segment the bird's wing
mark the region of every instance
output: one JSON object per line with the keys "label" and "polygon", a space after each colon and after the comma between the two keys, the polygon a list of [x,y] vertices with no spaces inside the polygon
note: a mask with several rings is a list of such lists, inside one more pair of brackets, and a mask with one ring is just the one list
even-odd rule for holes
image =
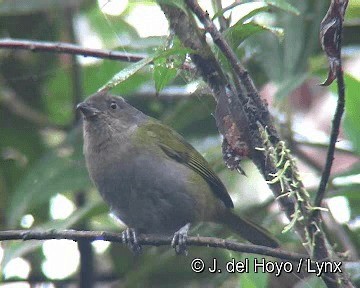
{"label": "bird's wing", "polygon": [[211,187],[215,195],[224,202],[225,206],[230,208],[234,207],[232,200],[226,188],[220,179],[210,167],[208,163],[198,151],[179,134],[170,128],[158,122],[144,124],[139,128],[153,135],[153,137],[157,139],[158,144],[167,156],[189,167],[203,177]]}

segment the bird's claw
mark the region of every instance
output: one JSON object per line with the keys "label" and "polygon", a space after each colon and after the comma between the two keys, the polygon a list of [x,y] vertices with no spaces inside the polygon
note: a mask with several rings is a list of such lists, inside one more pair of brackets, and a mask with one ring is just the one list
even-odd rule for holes
{"label": "bird's claw", "polygon": [[190,228],[190,223],[188,223],[177,231],[176,233],[175,231],[171,244],[172,247],[175,248],[175,251],[177,255],[183,255],[187,256],[188,253],[187,248],[187,242],[188,232]]}
{"label": "bird's claw", "polygon": [[137,254],[141,253],[142,249],[141,245],[138,242],[137,235],[135,229],[131,228],[128,228],[122,232],[122,239],[123,243],[127,245],[135,254]]}

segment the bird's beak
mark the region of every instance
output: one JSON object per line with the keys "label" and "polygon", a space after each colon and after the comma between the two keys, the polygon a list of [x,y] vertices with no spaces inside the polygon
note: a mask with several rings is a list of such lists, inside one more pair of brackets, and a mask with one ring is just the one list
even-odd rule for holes
{"label": "bird's beak", "polygon": [[92,106],[87,103],[83,102],[82,102],[77,105],[76,110],[80,110],[83,115],[84,115],[85,119],[89,119],[99,114],[100,112],[101,111]]}

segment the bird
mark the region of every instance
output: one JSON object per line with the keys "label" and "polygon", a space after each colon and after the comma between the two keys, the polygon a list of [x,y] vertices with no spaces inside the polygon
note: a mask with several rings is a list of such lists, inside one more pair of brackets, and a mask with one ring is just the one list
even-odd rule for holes
{"label": "bird", "polygon": [[138,233],[172,236],[172,245],[178,254],[186,253],[186,241],[191,225],[204,222],[212,222],[225,225],[243,238],[254,244],[275,248],[279,247],[278,241],[266,230],[247,219],[241,217],[233,212],[234,204],[225,186],[202,155],[197,150],[172,128],[145,114],[128,103],[121,97],[112,95],[107,91],[101,91],[90,96],[85,101],[78,104],[77,109],[83,114],[83,131],[84,145],[83,149],[89,176],[104,200],[110,207],[112,213],[129,227],[122,234],[123,239],[133,251],[142,251],[137,238]]}

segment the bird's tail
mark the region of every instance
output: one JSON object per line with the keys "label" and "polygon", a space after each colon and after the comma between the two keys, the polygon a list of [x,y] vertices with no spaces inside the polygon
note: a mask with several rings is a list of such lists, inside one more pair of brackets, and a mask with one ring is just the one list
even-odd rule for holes
{"label": "bird's tail", "polygon": [[258,245],[267,246],[273,248],[278,248],[279,244],[277,240],[265,229],[248,220],[242,218],[235,214],[230,210],[227,209],[219,221],[226,225],[232,230],[238,234],[243,238],[254,244]]}

